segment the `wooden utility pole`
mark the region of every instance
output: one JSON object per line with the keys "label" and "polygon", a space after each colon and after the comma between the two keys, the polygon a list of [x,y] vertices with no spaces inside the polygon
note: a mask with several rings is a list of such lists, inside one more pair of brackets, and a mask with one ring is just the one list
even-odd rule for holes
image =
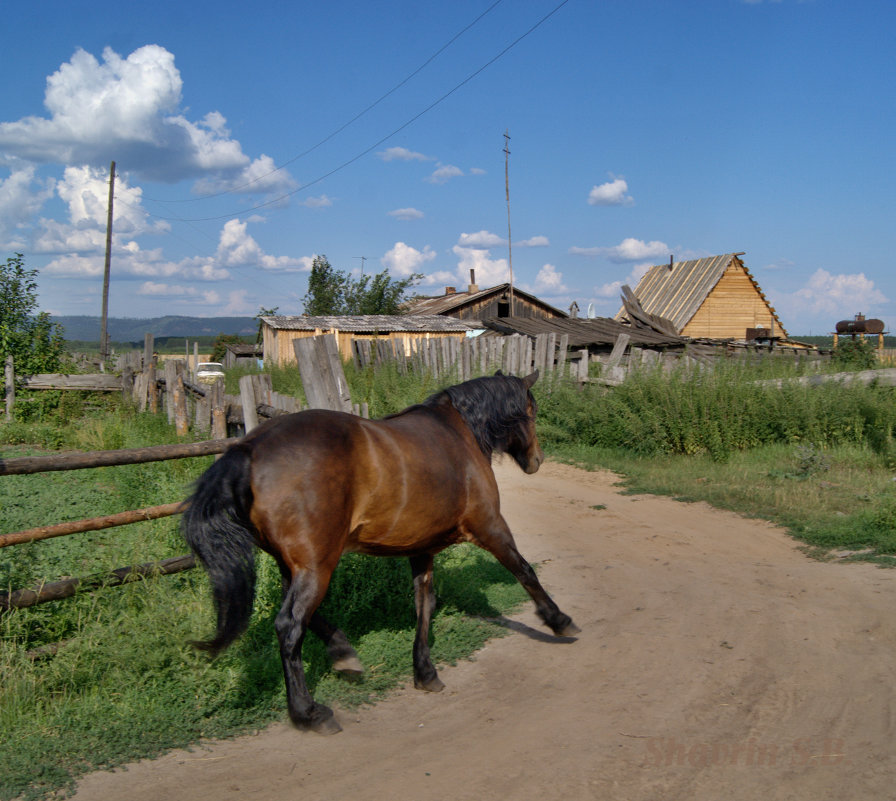
{"label": "wooden utility pole", "polygon": [[101,366],[104,370],[105,362],[109,355],[109,339],[107,327],[108,321],[108,298],[110,278],[111,251],[113,220],[113,206],[115,171],[116,163],[112,160],[110,170],[107,221],[106,244],[104,268],[104,275],[102,305],[101,337],[100,344]]}
{"label": "wooden utility pole", "polygon": [[505,145],[504,149],[505,157],[505,186],[508,221],[508,257],[510,281],[509,284],[509,313],[511,317],[514,316],[514,288],[512,258],[511,229],[509,186],[509,157],[510,153],[509,146],[509,132],[505,129]]}

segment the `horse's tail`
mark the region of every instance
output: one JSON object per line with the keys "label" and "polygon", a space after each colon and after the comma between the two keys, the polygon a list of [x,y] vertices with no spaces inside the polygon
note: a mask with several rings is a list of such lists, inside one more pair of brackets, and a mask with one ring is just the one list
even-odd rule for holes
{"label": "horse's tail", "polygon": [[211,581],[213,598],[217,613],[217,632],[211,640],[193,643],[199,648],[216,653],[225,648],[245,630],[251,616],[255,591],[254,535],[256,530],[249,517],[253,497],[250,484],[250,452],[245,446],[233,446],[198,479],[182,518],[182,531],[190,548],[205,568]]}

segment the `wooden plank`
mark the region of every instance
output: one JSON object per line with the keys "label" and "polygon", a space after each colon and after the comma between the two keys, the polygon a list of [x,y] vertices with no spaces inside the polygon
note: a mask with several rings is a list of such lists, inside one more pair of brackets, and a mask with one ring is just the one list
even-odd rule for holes
{"label": "wooden plank", "polygon": [[0,475],[16,475],[117,465],[134,464],[180,458],[201,456],[223,452],[241,438],[235,438],[210,440],[194,443],[187,443],[108,451],[98,451],[44,456],[22,457],[11,459],[0,459]]}
{"label": "wooden plank", "polygon": [[12,532],[0,535],[0,548],[35,541],[89,531],[100,530],[164,517],[182,513],[185,508],[185,501],[172,503],[107,515],[99,517],[50,525]]}
{"label": "wooden plank", "polygon": [[619,364],[631,340],[631,336],[625,333],[620,333],[617,338],[609,358],[605,364],[609,367],[613,367]]}
{"label": "wooden plank", "polygon": [[28,389],[41,390],[72,390],[103,391],[122,391],[122,378],[109,374],[53,374],[37,374],[25,379],[24,384]]}
{"label": "wooden plank", "polygon": [[245,431],[247,434],[252,430],[257,427],[259,422],[256,407],[257,403],[256,399],[251,375],[244,375],[239,380],[240,395]]}
{"label": "wooden plank", "polygon": [[0,594],[0,610],[7,610],[13,608],[23,608],[48,601],[57,600],[72,596],[79,591],[117,585],[158,575],[172,574],[193,568],[196,564],[194,556],[190,554],[118,569],[85,578],[73,578],[47,583],[36,589],[26,589]]}

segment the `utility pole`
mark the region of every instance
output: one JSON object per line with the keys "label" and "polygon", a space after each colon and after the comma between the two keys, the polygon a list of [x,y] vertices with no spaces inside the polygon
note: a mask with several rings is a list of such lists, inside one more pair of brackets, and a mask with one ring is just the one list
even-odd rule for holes
{"label": "utility pole", "polygon": [[511,317],[514,316],[514,288],[512,258],[511,229],[510,207],[509,186],[509,157],[510,153],[509,146],[509,133],[506,128],[504,136],[505,142],[504,152],[505,154],[505,188],[507,208],[508,224],[508,259],[510,279],[509,288],[509,313]]}
{"label": "utility pole", "polygon": [[113,219],[113,206],[115,171],[116,163],[112,160],[110,170],[108,204],[106,242],[102,304],[101,338],[100,343],[101,369],[105,370],[105,362],[109,355],[108,314],[108,300],[110,277],[111,251]]}
{"label": "utility pole", "polygon": [[361,273],[363,276],[364,272],[364,263],[367,259],[368,258],[364,256],[361,256],[357,257],[353,257],[361,260]]}

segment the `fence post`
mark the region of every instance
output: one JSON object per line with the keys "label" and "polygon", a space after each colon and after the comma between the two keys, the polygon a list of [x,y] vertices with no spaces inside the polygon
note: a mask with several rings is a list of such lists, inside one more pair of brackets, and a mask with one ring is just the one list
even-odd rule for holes
{"label": "fence post", "polygon": [[13,357],[10,353],[6,358],[5,363],[5,387],[6,421],[11,422],[13,418],[13,414],[15,399],[15,389],[14,384],[15,378]]}
{"label": "fence post", "polygon": [[189,428],[187,411],[186,396],[183,380],[181,375],[176,373],[171,391],[176,434],[183,436],[189,432]]}
{"label": "fence post", "polygon": [[258,426],[258,420],[254,387],[251,375],[245,375],[240,378],[239,383],[240,395],[243,412],[245,431],[247,434],[253,429]]}

